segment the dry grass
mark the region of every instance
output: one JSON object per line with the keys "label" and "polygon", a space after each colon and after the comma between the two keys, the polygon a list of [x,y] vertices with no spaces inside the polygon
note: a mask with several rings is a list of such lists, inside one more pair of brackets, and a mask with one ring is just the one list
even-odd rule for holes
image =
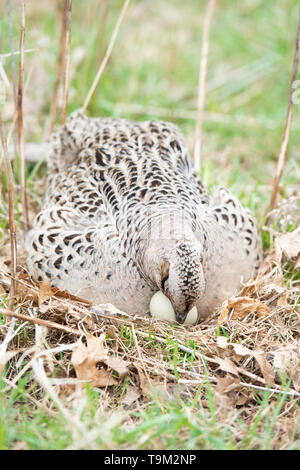
{"label": "dry grass", "polygon": [[209,0],[207,6],[206,14],[204,18],[202,38],[202,45],[200,67],[199,73],[197,118],[195,133],[194,156],[193,154],[195,168],[198,172],[200,169],[201,160],[202,138],[202,125],[203,117],[205,106],[205,91],[207,71],[208,48],[209,44],[209,37],[210,25],[212,18],[215,5],[215,0]]}
{"label": "dry grass", "polygon": [[[61,415],[72,438],[70,442],[58,444],[64,448],[217,448],[229,442],[234,448],[283,448],[299,447],[300,438],[299,413],[300,381],[300,252],[295,247],[300,241],[295,238],[292,250],[283,249],[282,236],[289,236],[300,225],[299,208],[300,195],[298,186],[292,187],[293,196],[283,200],[270,215],[263,232],[268,248],[257,279],[249,282],[213,316],[199,325],[187,328],[143,317],[133,317],[107,305],[94,307],[48,285],[34,283],[27,274],[23,248],[24,233],[20,226],[16,247],[13,215],[12,182],[10,178],[8,201],[5,196],[1,202],[1,211],[10,222],[13,257],[10,251],[10,234],[4,229],[0,242],[0,318],[7,319],[0,324],[0,370],[3,374],[3,397],[10,397],[20,389],[23,382],[31,420],[37,410],[54,419]],[[93,418],[85,416],[86,404],[91,390],[83,385],[73,355],[81,343],[88,345],[93,336],[106,358],[95,363],[93,373],[103,384],[97,387],[97,409]],[[114,42],[129,2],[126,0],[93,85],[84,102],[87,106],[111,54]],[[63,67],[63,37],[69,49],[68,22],[62,29],[60,58],[50,123],[53,128],[58,104],[58,89]],[[29,216],[31,220],[38,209],[38,195],[42,196],[44,180],[34,181],[28,200]],[[149,103],[150,114],[170,113],[171,117],[195,119],[195,111],[154,106]],[[67,86],[69,71],[67,62],[62,103],[63,121],[67,108]],[[228,120],[227,114],[207,112],[213,123]],[[27,448],[29,444],[17,437],[11,447]],[[136,19],[143,15],[143,6],[137,5],[133,13]],[[239,94],[235,106],[249,99],[249,94]],[[146,114],[146,105],[131,112]],[[14,407],[20,409],[25,398],[21,397]],[[169,22],[179,23],[175,11]],[[243,80],[246,71],[238,70],[239,80]],[[250,126],[257,126],[257,121],[247,117]],[[1,126],[5,153],[7,158],[5,137]],[[230,434],[230,438],[222,436],[222,428]],[[156,406],[157,416],[149,415]],[[210,87],[219,86],[210,79]],[[16,248],[18,252],[18,266],[16,266]],[[8,302],[9,294],[13,295],[13,301]],[[270,185],[264,189],[269,195]],[[162,7],[161,16],[167,12]],[[0,419],[0,448],[1,444],[1,423]],[[150,28],[147,34],[154,36]]]}
{"label": "dry grass", "polygon": [[295,48],[292,73],[290,86],[288,106],[286,121],[282,142],[278,159],[276,174],[274,180],[272,193],[270,203],[270,210],[274,209],[276,202],[280,181],[283,173],[286,160],[289,138],[290,129],[292,117],[293,103],[293,86],[296,80],[298,68],[299,54],[300,32],[300,6],[299,4],[298,17],[297,31],[296,33]]}

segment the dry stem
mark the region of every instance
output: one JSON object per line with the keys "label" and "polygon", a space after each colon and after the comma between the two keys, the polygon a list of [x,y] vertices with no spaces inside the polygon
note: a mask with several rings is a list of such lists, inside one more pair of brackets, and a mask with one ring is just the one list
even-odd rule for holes
{"label": "dry stem", "polygon": [[55,82],[54,87],[53,94],[51,102],[50,117],[50,121],[48,134],[48,138],[53,131],[57,115],[58,99],[59,86],[62,79],[62,75],[64,59],[65,43],[65,37],[66,33],[65,28],[66,24],[65,17],[65,6],[61,13],[61,29],[59,49],[59,53],[57,65]]}
{"label": "dry stem", "polygon": [[125,0],[123,7],[120,14],[114,30],[104,58],[101,63],[93,83],[86,98],[82,108],[82,112],[85,112],[87,108],[91,98],[97,86],[102,75],[106,65],[111,55],[112,50],[117,36],[124,16],[128,7],[130,0]]}
{"label": "dry stem", "polygon": [[6,179],[7,177],[8,193],[9,215],[10,246],[11,244],[11,272],[12,276],[11,281],[9,303],[9,307],[10,311],[13,307],[13,304],[16,291],[16,276],[17,254],[16,231],[14,219],[14,191],[11,166],[8,153],[7,143],[5,135],[3,122],[2,118],[2,114],[0,111],[0,130],[4,156]]}
{"label": "dry stem", "polygon": [[14,99],[15,107],[17,107],[17,94],[16,73],[15,52],[14,50],[13,39],[12,23],[11,6],[11,2],[10,0],[6,0],[8,16],[9,32],[9,38],[11,54],[12,75],[13,81],[13,95]]}
{"label": "dry stem", "polygon": [[201,162],[202,132],[202,126],[205,104],[205,89],[207,70],[207,63],[209,40],[209,36],[211,21],[214,9],[215,4],[215,0],[209,0],[204,20],[202,39],[202,45],[200,66],[199,77],[198,92],[197,119],[195,133],[194,158],[194,162],[196,170],[199,171]]}
{"label": "dry stem", "polygon": [[21,164],[21,185],[22,207],[23,215],[25,223],[25,229],[28,230],[29,226],[29,220],[27,204],[26,185],[26,165],[24,145],[24,137],[23,114],[23,96],[24,74],[24,52],[25,30],[25,0],[20,0],[21,14],[20,39],[20,48],[19,71],[18,94],[18,99],[17,103],[18,107],[18,141]]}
{"label": "dry stem", "polygon": [[286,159],[289,137],[292,116],[293,102],[293,85],[296,79],[298,66],[299,56],[300,27],[300,6],[299,4],[298,18],[297,31],[296,36],[295,49],[293,63],[293,67],[289,95],[289,101],[284,132],[283,136],[279,155],[277,165],[276,175],[274,179],[272,193],[269,207],[269,211],[273,210],[276,203],[279,187],[280,180],[282,176],[284,169]]}
{"label": "dry stem", "polygon": [[32,317],[22,314],[10,311],[11,310],[0,309],[0,313],[1,313],[8,317],[14,317],[24,321],[27,321],[38,325],[56,329],[64,332],[73,334],[79,337],[82,333],[80,331],[58,323],[50,321]]}
{"label": "dry stem", "polygon": [[70,65],[70,56],[71,24],[72,0],[65,0],[64,5],[64,40],[65,38],[64,45],[64,49],[63,72],[63,100],[61,122],[62,126],[65,123],[67,114],[68,96],[69,81]]}

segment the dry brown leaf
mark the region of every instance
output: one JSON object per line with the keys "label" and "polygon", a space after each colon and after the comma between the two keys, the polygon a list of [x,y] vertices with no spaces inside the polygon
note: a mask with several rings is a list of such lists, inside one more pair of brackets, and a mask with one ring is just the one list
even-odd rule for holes
{"label": "dry brown leaf", "polygon": [[228,358],[221,358],[215,357],[216,360],[219,364],[219,368],[223,371],[228,372],[238,377],[239,375],[238,369],[237,368],[233,362]]}
{"label": "dry brown leaf", "polygon": [[144,397],[149,397],[153,390],[152,384],[150,383],[148,378],[141,368],[137,367],[136,368],[138,372],[140,383],[140,388]]}
{"label": "dry brown leaf", "polygon": [[292,375],[292,380],[294,389],[299,392],[300,390],[300,361],[297,368]]}
{"label": "dry brown leaf", "polygon": [[126,363],[121,359],[117,357],[108,357],[105,362],[107,366],[114,370],[118,373],[121,380],[123,380],[128,373],[128,369]]}
{"label": "dry brown leaf", "polygon": [[54,295],[54,290],[52,289],[50,281],[46,281],[41,283],[39,289],[38,302],[39,306],[43,304],[43,303]]}
{"label": "dry brown leaf", "polygon": [[298,257],[300,253],[300,228],[298,228],[292,232],[289,232],[279,236],[275,238],[275,245],[278,250],[282,253],[289,259],[293,259]]}
{"label": "dry brown leaf", "polygon": [[223,349],[230,347],[232,347],[235,353],[238,357],[240,357],[248,355],[253,355],[252,351],[246,347],[238,343],[233,343],[229,342],[227,337],[222,336],[218,336],[217,339],[217,345]]}
{"label": "dry brown leaf", "polygon": [[287,293],[288,292],[285,292],[281,295],[280,296],[277,301],[277,306],[280,307],[286,307],[288,306]]}
{"label": "dry brown leaf", "polygon": [[268,385],[274,386],[275,382],[275,371],[271,364],[270,364],[262,354],[257,354],[253,354],[258,363],[266,383]]}
{"label": "dry brown leaf", "polygon": [[59,298],[63,298],[76,301],[82,303],[86,305],[92,305],[92,302],[89,301],[80,297],[73,295],[66,291],[63,291],[59,289],[55,288],[53,288],[54,292],[54,295]]}
{"label": "dry brown leaf", "polygon": [[6,293],[6,291],[1,285],[0,283],[0,296],[7,294]]}
{"label": "dry brown leaf", "polygon": [[232,309],[232,320],[241,320],[245,318],[249,313],[256,313],[260,317],[266,316],[271,313],[269,307],[259,300],[248,297],[235,297],[237,298],[230,299],[226,301],[221,310],[218,320],[220,325],[224,324],[228,319],[229,314]]}
{"label": "dry brown leaf", "polygon": [[250,400],[250,396],[249,391],[244,389],[241,385],[238,378],[229,375],[223,378],[218,378],[217,384],[215,388],[215,400],[218,405],[226,408],[234,406],[240,406],[245,404]]}
{"label": "dry brown leaf", "polygon": [[6,273],[6,274],[10,274],[10,271],[9,266],[11,262],[12,261],[5,256],[0,256],[0,270]]}
{"label": "dry brown leaf", "polygon": [[88,305],[92,305],[93,304],[89,301],[73,295],[66,291],[61,290],[55,287],[51,286],[51,284],[48,280],[39,284],[39,293],[38,300],[39,306],[43,304],[45,301],[54,296],[60,298],[62,298],[72,300]]}
{"label": "dry brown leaf", "polygon": [[242,356],[253,355],[253,352],[248,348],[240,344],[236,343],[230,343],[233,347],[234,351],[238,356]]}
{"label": "dry brown leaf", "polygon": [[274,366],[281,374],[285,374],[288,369],[289,369],[293,362],[293,357],[295,354],[293,350],[292,349],[282,348],[282,349],[272,352],[273,358],[273,362]]}
{"label": "dry brown leaf", "polygon": [[261,275],[258,275],[255,280],[251,278],[251,280],[250,278],[246,284],[245,284],[240,292],[240,297],[250,297],[254,295],[261,287],[265,280],[265,276]]}
{"label": "dry brown leaf", "polygon": [[38,303],[39,297],[37,290],[31,287],[21,283],[17,283],[17,295],[19,299],[21,302],[28,301],[28,300],[33,302],[34,303]]}
{"label": "dry brown leaf", "polygon": [[136,401],[139,397],[140,399],[141,394],[138,388],[139,387],[127,386],[126,394],[122,401],[122,404],[128,406],[129,406]]}
{"label": "dry brown leaf", "polygon": [[[259,366],[265,380],[266,384],[274,385],[275,381],[275,371],[271,364],[267,361],[262,351],[257,351],[259,350],[252,351],[248,348],[240,344],[236,343],[230,343],[227,341],[221,340],[217,338],[218,345],[224,348],[228,347],[232,347],[234,351],[238,358],[245,356],[253,356],[256,360]],[[220,368],[224,371],[232,373],[238,376],[238,369],[231,360],[227,358],[224,359],[216,358],[220,365]]]}
{"label": "dry brown leaf", "polygon": [[271,249],[268,253],[264,258],[262,264],[260,265],[256,279],[263,279],[266,274],[271,271],[273,267],[279,263],[278,253],[275,249]]}
{"label": "dry brown leaf", "polygon": [[113,371],[118,372],[121,380],[123,379],[128,372],[125,362],[119,358],[113,358],[108,356],[108,350],[104,346],[105,333],[98,338],[91,335],[87,336],[87,347],[81,340],[78,344],[78,346],[74,351],[71,359],[75,369],[77,377],[81,380],[87,380],[91,382],[92,386],[97,387],[105,387],[118,384],[118,381],[112,375]]}
{"label": "dry brown leaf", "polygon": [[21,352],[25,351],[28,348],[24,348],[17,350],[5,351],[1,353],[0,354],[0,376],[1,376],[7,363],[11,359],[16,355]]}
{"label": "dry brown leaf", "polygon": [[218,336],[217,339],[217,345],[223,349],[227,347],[228,345],[228,338],[224,336]]}

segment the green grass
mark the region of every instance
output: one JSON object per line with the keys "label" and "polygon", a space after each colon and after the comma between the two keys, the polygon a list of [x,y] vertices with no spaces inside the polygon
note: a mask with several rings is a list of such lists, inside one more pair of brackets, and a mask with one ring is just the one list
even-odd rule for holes
{"label": "green grass", "polygon": [[[27,391],[29,376],[25,376],[19,382],[16,388],[4,397],[2,392],[0,400],[0,449],[22,448],[35,449],[60,449],[73,448],[96,449],[187,449],[210,449],[229,450],[248,449],[267,450],[272,449],[280,431],[280,417],[285,402],[289,400],[284,393],[274,401],[269,391],[258,393],[253,399],[253,405],[257,405],[246,424],[237,409],[232,417],[225,411],[221,416],[214,401],[214,395],[208,382],[204,382],[192,399],[182,400],[179,395],[171,401],[166,399],[160,391],[155,392],[150,403],[140,411],[126,412],[120,405],[117,410],[101,412],[101,391],[86,387],[85,401],[79,412],[75,409],[68,410],[71,420],[65,418],[54,403],[48,398],[48,411],[43,410],[44,399],[39,407],[35,407],[28,399]],[[282,443],[282,447],[295,450],[300,449],[299,418],[290,431],[290,444]],[[224,422],[220,427],[220,418]],[[202,405],[207,402],[206,408]]]}

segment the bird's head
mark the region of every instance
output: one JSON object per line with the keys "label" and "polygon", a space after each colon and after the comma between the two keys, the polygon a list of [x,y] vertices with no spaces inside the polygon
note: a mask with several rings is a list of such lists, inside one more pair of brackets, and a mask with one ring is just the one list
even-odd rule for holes
{"label": "bird's head", "polygon": [[169,240],[163,243],[156,240],[152,240],[145,251],[143,267],[146,275],[154,285],[166,295],[170,300],[174,309],[176,320],[182,324],[185,320],[188,313],[199,301],[203,296],[205,289],[205,282],[202,265],[202,246],[198,241],[192,242],[185,240]]}

